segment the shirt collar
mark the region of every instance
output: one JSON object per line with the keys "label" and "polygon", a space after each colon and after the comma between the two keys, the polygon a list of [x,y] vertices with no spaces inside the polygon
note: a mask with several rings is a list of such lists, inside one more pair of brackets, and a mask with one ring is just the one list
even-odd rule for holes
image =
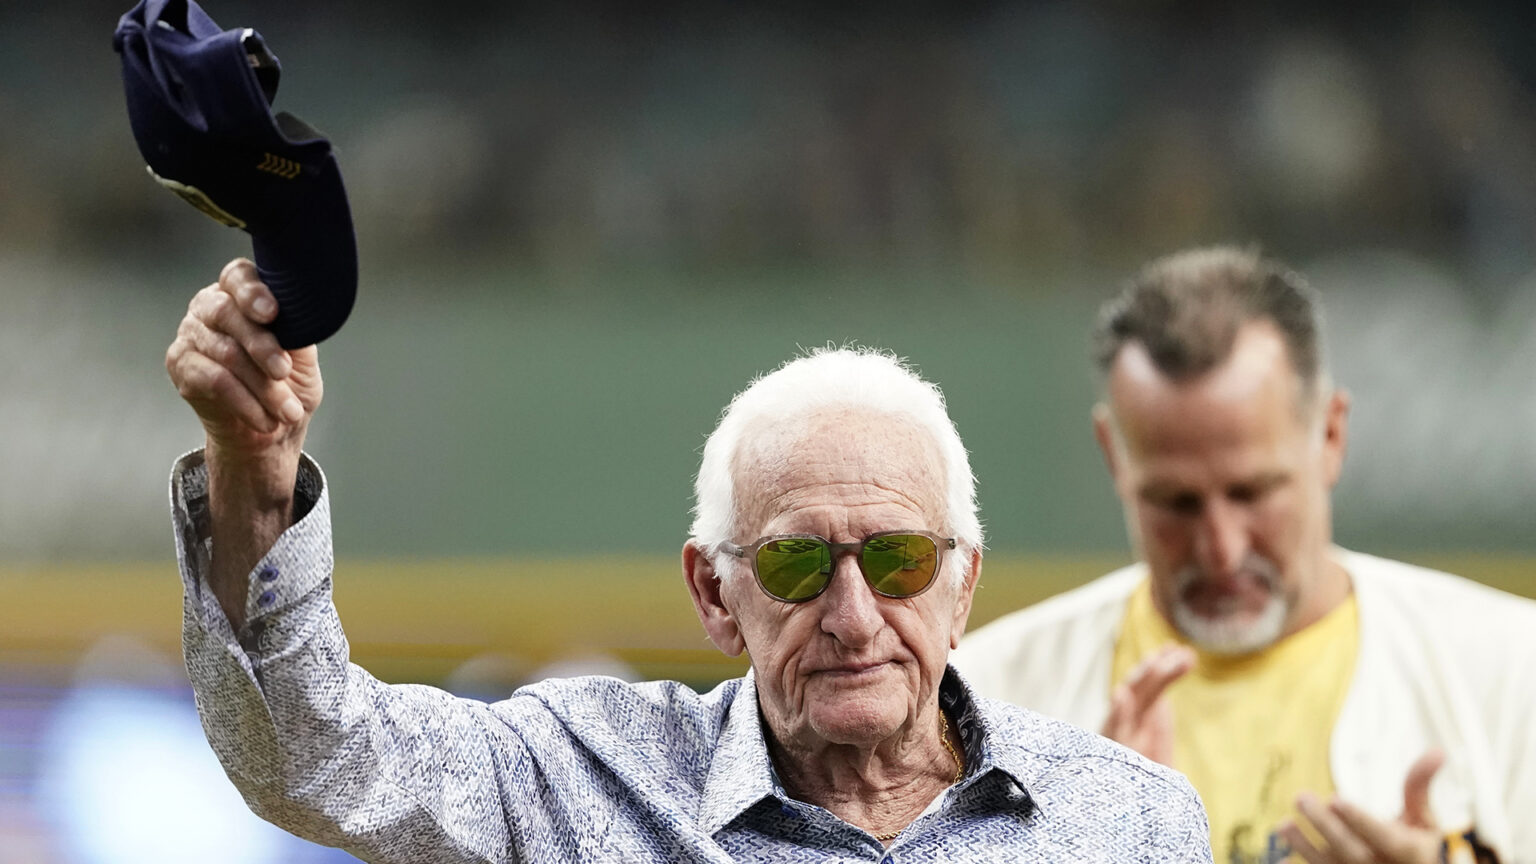
{"label": "shirt collar", "polygon": [[[753,673],[750,669],[733,697],[705,782],[698,819],[700,830],[712,836],[764,798],[789,798],[778,782],[767,749],[759,708]],[[1043,766],[1025,736],[1019,736],[1018,721],[1005,713],[1003,706],[978,698],[968,683],[952,666],[947,668],[940,686],[939,700],[954,722],[965,752],[966,772],[957,792],[992,780],[984,780],[996,772],[1011,788],[1019,802],[1034,805],[1026,784],[1041,773]]]}
{"label": "shirt collar", "polygon": [[953,720],[965,751],[966,771],[957,791],[963,792],[971,787],[995,782],[994,775],[1010,787],[1008,797],[1027,807],[1038,807],[1038,801],[1031,793],[1031,784],[1039,780],[1043,767],[1034,745],[1038,736],[1031,734],[1027,723],[1021,729],[1019,719],[1008,706],[980,698],[965,679],[953,666],[948,666],[940,688],[940,702]]}
{"label": "shirt collar", "polygon": [[766,797],[785,796],[775,779],[762,728],[753,672],[749,670],[732,698],[705,782],[698,819],[700,830],[713,836],[746,810]]}

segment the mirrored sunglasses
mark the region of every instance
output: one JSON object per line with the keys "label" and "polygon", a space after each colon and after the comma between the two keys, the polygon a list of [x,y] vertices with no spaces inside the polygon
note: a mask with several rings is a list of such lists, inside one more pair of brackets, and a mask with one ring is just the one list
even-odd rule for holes
{"label": "mirrored sunglasses", "polygon": [[832,579],[837,554],[855,552],[859,568],[869,586],[879,595],[897,599],[917,596],[929,587],[940,568],[944,550],[956,548],[956,540],[921,531],[892,531],[876,533],[856,542],[834,543],[820,536],[807,534],[778,535],[761,538],[747,547],[726,543],[720,547],[728,554],[751,561],[758,584],[769,595],[779,600],[794,603],[812,600],[824,591]]}

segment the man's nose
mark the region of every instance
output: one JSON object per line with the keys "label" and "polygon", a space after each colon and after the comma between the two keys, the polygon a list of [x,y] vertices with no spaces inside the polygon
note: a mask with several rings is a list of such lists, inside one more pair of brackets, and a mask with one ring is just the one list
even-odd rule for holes
{"label": "man's nose", "polygon": [[1249,549],[1249,533],[1248,514],[1240,507],[1219,498],[1209,502],[1202,513],[1195,538],[1195,553],[1197,562],[1203,570],[1213,575],[1226,576],[1235,573],[1247,556]]}
{"label": "man's nose", "polygon": [[822,630],[832,635],[846,645],[854,647],[869,643],[878,633],[884,624],[879,605],[879,599],[864,578],[853,553],[843,553],[834,558],[834,570],[831,581],[818,601],[823,604],[821,619]]}

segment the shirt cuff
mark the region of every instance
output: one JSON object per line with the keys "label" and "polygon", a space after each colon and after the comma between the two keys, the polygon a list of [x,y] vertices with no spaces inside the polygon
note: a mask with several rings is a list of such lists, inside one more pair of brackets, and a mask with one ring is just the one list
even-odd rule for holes
{"label": "shirt cuff", "polygon": [[294,520],[249,573],[246,600],[246,623],[240,633],[234,633],[207,580],[210,570],[213,541],[208,496],[208,473],[201,448],[183,455],[173,466],[169,487],[178,559],[186,606],[206,631],[237,640],[246,648],[263,626],[263,619],[290,607],[323,583],[332,574],[333,554],[328,498],[323,471],[307,454],[301,456],[295,487]]}

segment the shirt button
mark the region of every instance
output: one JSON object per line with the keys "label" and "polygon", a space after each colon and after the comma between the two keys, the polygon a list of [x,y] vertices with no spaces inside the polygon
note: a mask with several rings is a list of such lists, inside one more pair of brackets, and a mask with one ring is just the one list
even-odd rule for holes
{"label": "shirt button", "polygon": [[258,573],[258,578],[264,582],[271,582],[276,580],[280,574],[278,568],[271,566],[265,566]]}
{"label": "shirt button", "polygon": [[796,809],[787,803],[783,803],[780,808],[781,815],[788,818],[793,818],[798,815]]}
{"label": "shirt button", "polygon": [[265,591],[258,597],[258,603],[263,606],[270,605],[275,601],[276,597],[275,593],[272,591]]}
{"label": "shirt button", "polygon": [[892,855],[887,855],[882,859],[881,864],[894,864],[895,859]]}

